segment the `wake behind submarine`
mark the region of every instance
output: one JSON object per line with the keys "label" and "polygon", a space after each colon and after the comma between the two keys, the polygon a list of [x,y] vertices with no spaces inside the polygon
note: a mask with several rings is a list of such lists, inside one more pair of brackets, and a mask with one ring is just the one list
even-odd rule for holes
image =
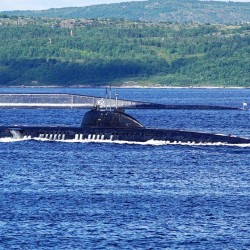
{"label": "wake behind submarine", "polygon": [[211,143],[236,144],[250,144],[250,138],[245,138],[233,136],[208,133],[187,131],[174,129],[167,129],[147,128],[134,118],[125,112],[123,108],[118,108],[111,110],[102,110],[98,106],[86,112],[84,116],[80,127],[46,126],[16,126],[0,127],[0,138],[4,138],[8,137],[16,139],[35,139],[37,138],[51,140],[75,140],[106,141],[117,141],[140,142],[146,142],[151,140],[160,141],[165,141],[168,143],[186,143],[190,144]]}

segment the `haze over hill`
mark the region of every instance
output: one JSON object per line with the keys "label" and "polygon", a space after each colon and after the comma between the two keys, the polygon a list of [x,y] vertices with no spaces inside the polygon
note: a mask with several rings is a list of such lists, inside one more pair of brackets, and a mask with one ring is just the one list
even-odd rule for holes
{"label": "haze over hill", "polygon": [[145,1],[143,0],[72,0],[52,0],[54,1],[48,0],[1,0],[0,3],[0,11],[22,10],[44,10],[52,8],[76,7],[81,7],[94,5],[103,4],[107,4],[123,2],[140,1]]}
{"label": "haze over hill", "polygon": [[152,22],[174,22],[185,23],[189,22],[202,23],[218,23],[222,24],[229,23],[245,23],[250,22],[250,2],[232,2],[210,1],[188,0],[151,0],[147,1],[138,1],[109,4],[96,5],[84,7],[78,7],[56,8],[38,11],[15,11],[1,12],[5,14],[30,17],[68,18],[112,18]]}

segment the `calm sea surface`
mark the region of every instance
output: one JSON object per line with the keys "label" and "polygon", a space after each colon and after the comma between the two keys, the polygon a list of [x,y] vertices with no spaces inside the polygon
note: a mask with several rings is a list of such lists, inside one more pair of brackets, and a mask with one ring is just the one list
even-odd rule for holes
{"label": "calm sea surface", "polygon": [[[22,141],[0,142],[0,249],[250,249],[250,147],[220,146],[148,145],[104,143],[52,142],[26,140]],[[250,111],[154,110],[130,110],[127,112],[149,127],[178,128],[191,130],[250,136]],[[120,98],[156,102],[166,104],[208,104],[241,107],[243,102],[250,102],[250,89],[114,89]],[[27,124],[25,125],[79,125],[85,110],[64,109],[0,109],[0,125]],[[75,93],[101,96],[105,96],[105,89],[0,89],[0,93],[13,92],[28,92]]]}

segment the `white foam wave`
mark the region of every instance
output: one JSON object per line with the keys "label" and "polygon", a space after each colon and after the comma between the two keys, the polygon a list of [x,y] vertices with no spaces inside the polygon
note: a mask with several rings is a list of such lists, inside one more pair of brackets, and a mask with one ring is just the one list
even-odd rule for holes
{"label": "white foam wave", "polygon": [[219,142],[213,143],[203,143],[187,142],[183,142],[177,141],[179,142],[173,142],[157,140],[149,140],[145,142],[129,141],[114,140],[90,139],[86,139],[78,140],[80,139],[62,140],[52,140],[44,138],[0,138],[0,142],[4,143],[15,142],[31,140],[42,141],[51,141],[67,143],[108,143],[119,144],[140,145],[163,146],[164,145],[173,145],[194,146],[222,146],[243,147],[249,147],[250,149],[250,144],[231,144]]}
{"label": "white foam wave", "polygon": [[70,141],[65,140],[65,142],[75,142],[79,143],[83,142],[88,143],[110,143],[121,144],[140,145],[149,145],[154,146],[173,145],[194,146],[227,146],[246,147],[250,147],[250,144],[229,144],[220,142],[212,143],[204,143],[186,142],[174,142],[155,140],[149,140],[145,142],[127,141],[113,140],[115,141],[105,140],[81,140],[83,141],[75,140],[68,140]]}
{"label": "white foam wave", "polygon": [[29,140],[31,139],[25,138],[14,138],[6,137],[4,138],[0,138],[0,143],[1,143],[16,142]]}

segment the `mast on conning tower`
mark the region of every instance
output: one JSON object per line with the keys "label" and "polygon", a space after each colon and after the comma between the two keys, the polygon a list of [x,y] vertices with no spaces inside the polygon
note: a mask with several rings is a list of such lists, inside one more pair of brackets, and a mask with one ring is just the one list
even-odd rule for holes
{"label": "mast on conning tower", "polygon": [[111,110],[111,104],[112,96],[111,83],[110,85],[109,93],[110,101],[109,99],[110,103],[110,112]]}
{"label": "mast on conning tower", "polygon": [[118,109],[118,95],[119,94],[115,93],[115,101],[116,109]]}

